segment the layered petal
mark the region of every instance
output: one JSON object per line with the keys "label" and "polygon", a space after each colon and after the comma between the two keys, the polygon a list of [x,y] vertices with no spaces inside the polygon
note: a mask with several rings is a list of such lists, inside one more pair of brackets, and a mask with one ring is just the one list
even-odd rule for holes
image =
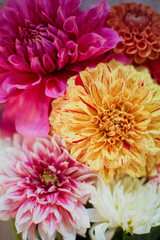
{"label": "layered petal", "polygon": [[111,8],[112,12],[109,15],[106,22],[106,26],[116,30],[120,37],[124,39],[118,43],[114,50],[115,53],[124,53],[128,56],[132,63],[141,65],[142,64],[149,66],[150,71],[159,83],[159,71],[158,64],[160,57],[160,14],[150,7],[140,4],[132,2],[133,3],[123,3],[116,5]]}
{"label": "layered petal", "polygon": [[[109,7],[104,0],[99,3],[95,6],[85,11],[80,10],[82,0],[70,1],[72,0],[58,1],[44,0],[23,1],[17,0],[13,3],[11,0],[7,0],[6,5],[1,11],[0,20],[0,72],[2,73],[0,77],[0,102],[3,103],[13,98],[19,89],[24,90],[19,92],[19,100],[14,103],[19,105],[19,111],[22,111],[22,103],[26,102],[25,108],[26,120],[26,124],[23,126],[25,118],[21,112],[17,112],[16,123],[16,130],[28,138],[28,134],[31,138],[37,136],[46,136],[48,127],[47,114],[49,107],[50,98],[54,99],[63,95],[66,89],[67,79],[76,74],[79,69],[82,70],[87,66],[91,65],[90,61],[99,61],[99,58],[104,59],[107,51],[115,47],[120,40],[118,34],[113,30],[103,29],[109,12]],[[42,116],[43,112],[44,118],[42,122],[38,122],[38,118]],[[26,131],[26,126],[31,126],[29,131]],[[88,39],[92,40],[88,47]],[[32,100],[26,100],[29,96]],[[18,108],[15,105],[14,109]]]}
{"label": "layered petal", "polygon": [[41,137],[47,135],[49,130],[48,114],[49,110],[49,106],[50,98],[46,96],[44,92],[43,85],[37,85],[39,86],[34,86],[29,88],[20,95],[18,99],[18,110],[16,114],[15,124],[17,131],[24,135],[25,136],[30,140],[32,139],[30,138],[34,138],[37,136]]}
{"label": "layered petal", "polygon": [[0,143],[0,169],[1,173],[0,180],[0,218],[3,220],[7,220],[10,218],[15,218],[15,224],[18,233],[22,233],[23,240],[30,239],[37,239],[36,232],[40,235],[41,239],[47,240],[55,239],[57,231],[65,238],[70,240],[70,237],[75,240],[77,233],[84,236],[86,229],[90,226],[88,213],[84,205],[87,201],[92,190],[96,177],[91,169],[73,159],[66,148],[66,144],[59,136],[55,135],[53,137],[49,136],[46,138],[37,138],[36,141],[31,144],[26,141],[19,135],[14,135],[13,139],[9,138],[5,138],[1,139]]}
{"label": "layered petal", "polygon": [[50,134],[56,133],[65,138],[71,153],[77,160],[89,166],[108,182],[113,178],[114,174],[121,173],[126,173],[133,177],[139,177],[156,174],[156,166],[159,162],[159,136],[160,132],[159,129],[160,125],[159,120],[160,115],[159,107],[160,89],[159,85],[155,84],[148,71],[147,68],[135,68],[132,66],[125,66],[113,60],[107,64],[99,64],[96,68],[92,69],[87,68],[85,71],[80,72],[78,76],[69,79],[68,86],[65,96],[53,101],[52,102],[52,111],[50,117]]}

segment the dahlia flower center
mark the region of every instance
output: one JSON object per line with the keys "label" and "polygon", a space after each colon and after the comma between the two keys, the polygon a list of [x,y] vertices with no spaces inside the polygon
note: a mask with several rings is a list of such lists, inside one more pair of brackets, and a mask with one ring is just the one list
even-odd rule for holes
{"label": "dahlia flower center", "polygon": [[24,28],[23,31],[23,36],[22,36],[24,41],[25,38],[25,40],[29,40],[29,39],[33,40],[34,39],[38,36],[38,32],[36,30]]}
{"label": "dahlia flower center", "polygon": [[56,27],[48,25],[46,26],[42,24],[36,26],[36,25],[26,22],[25,26],[23,27],[19,27],[19,38],[17,38],[16,42],[16,46],[17,52],[21,49],[32,70],[36,72],[40,72],[44,73],[48,72],[51,73],[58,69],[58,70],[64,67],[64,65],[68,63],[64,61],[63,60],[64,54],[63,50],[62,56],[57,54],[64,48],[65,44],[67,38],[65,33],[63,31],[59,31]]}
{"label": "dahlia flower center", "polygon": [[38,38],[40,39],[42,34],[44,31],[42,30],[44,26],[42,25],[36,26],[32,24],[28,25],[30,26],[25,26],[24,28],[20,27],[19,28],[20,37],[21,41],[25,46],[27,40],[27,42],[31,41],[35,41],[39,39]]}
{"label": "dahlia flower center", "polygon": [[132,27],[134,27],[132,26],[140,28],[142,27],[144,28],[149,22],[149,20],[147,16],[142,14],[143,13],[133,12],[129,12],[125,15],[124,19],[124,23],[125,21],[126,25],[128,25]]}
{"label": "dahlia flower center", "polygon": [[108,110],[106,110],[104,114],[103,114],[99,123],[99,127],[101,131],[105,131],[107,137],[110,144],[114,144],[115,142],[115,140],[123,140],[127,137],[128,133],[133,126],[134,124],[133,115],[128,113],[124,112],[117,108],[111,108]]}
{"label": "dahlia flower center", "polygon": [[57,180],[56,175],[49,169],[45,169],[45,170],[42,176],[43,181],[48,185],[48,183],[51,183],[53,186]]}

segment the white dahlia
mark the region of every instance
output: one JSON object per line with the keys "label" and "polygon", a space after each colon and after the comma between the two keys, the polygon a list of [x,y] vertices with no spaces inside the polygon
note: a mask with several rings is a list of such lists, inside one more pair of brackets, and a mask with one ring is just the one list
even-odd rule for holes
{"label": "white dahlia", "polygon": [[100,178],[98,179],[96,187],[92,193],[90,202],[91,202],[94,208],[88,210],[90,221],[94,223],[90,231],[91,238],[95,240],[103,240],[108,239],[108,232],[114,231],[118,227],[122,227],[123,231],[133,234],[133,233],[138,234],[149,233],[152,227],[160,225],[160,186],[153,182],[144,183],[145,179],[140,180],[125,176],[121,179],[117,177],[111,184],[107,184]]}

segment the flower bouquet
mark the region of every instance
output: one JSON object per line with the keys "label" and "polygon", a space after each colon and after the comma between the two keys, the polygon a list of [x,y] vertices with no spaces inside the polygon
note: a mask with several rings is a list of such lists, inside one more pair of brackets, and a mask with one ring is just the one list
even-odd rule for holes
{"label": "flower bouquet", "polygon": [[77,239],[104,240],[160,240],[160,84],[160,14],[148,6],[132,2],[110,7],[107,2],[103,0],[89,8],[83,8],[82,0],[7,0],[5,6],[0,9],[0,92],[1,114],[0,127],[1,131],[0,146],[0,220],[12,220],[17,239],[28,240],[73,240]]}

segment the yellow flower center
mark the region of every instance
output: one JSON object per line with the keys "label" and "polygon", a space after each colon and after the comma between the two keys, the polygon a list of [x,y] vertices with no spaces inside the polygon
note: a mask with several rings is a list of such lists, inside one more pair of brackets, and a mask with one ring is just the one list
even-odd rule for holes
{"label": "yellow flower center", "polygon": [[134,117],[130,114],[122,111],[114,106],[113,105],[110,109],[106,110],[101,119],[99,125],[100,130],[105,131],[109,142],[113,144],[113,138],[116,140],[122,140],[126,138],[127,136],[128,131],[134,126]]}
{"label": "yellow flower center", "polygon": [[42,177],[42,178],[46,184],[51,183],[52,185],[55,184],[55,183],[57,179],[56,180],[56,175],[54,174],[53,173],[50,169],[46,169],[43,174]]}

